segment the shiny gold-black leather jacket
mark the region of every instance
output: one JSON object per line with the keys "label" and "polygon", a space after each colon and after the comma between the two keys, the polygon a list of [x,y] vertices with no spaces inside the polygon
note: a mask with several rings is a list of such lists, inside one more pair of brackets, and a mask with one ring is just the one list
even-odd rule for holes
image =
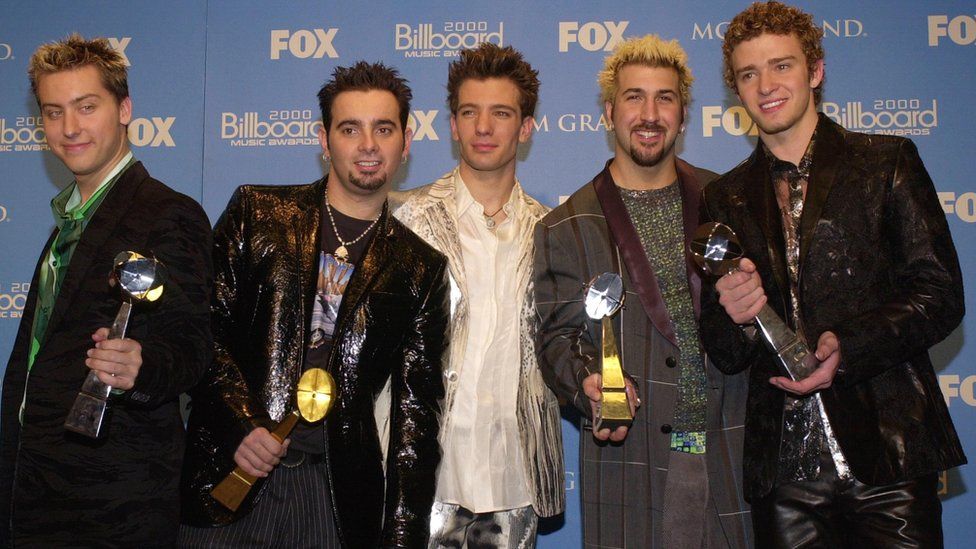
{"label": "shiny gold-black leather jacket", "polygon": [[[340,539],[345,547],[425,546],[440,454],[437,438],[440,401],[443,397],[442,356],[446,348],[449,312],[449,291],[445,258],[393,218],[385,205],[376,229],[343,295],[328,367],[337,382],[337,402],[326,420],[327,455],[333,504]],[[234,467],[233,454],[245,435],[258,426],[271,427],[293,409],[296,386],[302,370],[317,277],[321,215],[325,178],[312,184],[296,186],[243,186],[237,190],[214,230],[215,287],[212,315],[216,357],[202,384],[193,391],[186,456],[182,482],[182,522],[198,526],[223,526],[248,512],[261,487],[255,487],[237,514],[228,512],[208,494]],[[389,379],[391,383],[390,432],[385,471],[373,404]]]}

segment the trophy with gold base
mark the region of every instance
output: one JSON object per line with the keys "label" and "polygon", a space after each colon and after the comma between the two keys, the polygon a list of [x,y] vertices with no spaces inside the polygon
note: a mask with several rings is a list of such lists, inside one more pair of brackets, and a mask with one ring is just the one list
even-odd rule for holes
{"label": "trophy with gold base", "polygon": [[[332,408],[335,399],[336,385],[332,376],[325,370],[318,368],[312,368],[304,372],[299,381],[296,397],[297,403],[296,409],[285,417],[270,434],[277,440],[282,443],[291,432],[299,419],[312,423],[322,420]],[[244,472],[240,467],[236,467],[232,472],[211,491],[212,497],[231,511],[236,511],[259,478]]]}
{"label": "trophy with gold base", "polygon": [[[775,353],[781,366],[792,380],[798,381],[808,377],[819,365],[819,361],[802,338],[798,337],[776,313],[766,304],[755,318],[756,327],[763,337],[768,348]],[[692,258],[703,271],[713,276],[720,277],[737,270],[739,262],[743,255],[742,247],[734,231],[724,224],[712,222],[700,226],[693,235],[689,247]]]}
{"label": "trophy with gold base", "polygon": [[600,320],[602,329],[601,342],[601,401],[594,420],[596,430],[607,429],[614,430],[622,426],[629,426],[633,421],[630,404],[626,391],[626,383],[613,331],[611,317],[621,308],[624,297],[622,280],[619,274],[611,272],[605,272],[593,278],[585,288],[584,305],[587,315],[594,320]]}
{"label": "trophy with gold base", "polygon": [[[154,302],[162,296],[165,273],[163,265],[157,260],[132,251],[118,253],[114,259],[111,283],[119,288],[123,296],[123,303],[110,328],[108,339],[124,339],[134,303]],[[102,382],[94,370],[90,370],[76,399],[66,418],[64,426],[67,430],[93,438],[98,438],[104,434],[103,427],[107,424],[106,419],[109,412],[109,398],[113,391],[112,387]]]}

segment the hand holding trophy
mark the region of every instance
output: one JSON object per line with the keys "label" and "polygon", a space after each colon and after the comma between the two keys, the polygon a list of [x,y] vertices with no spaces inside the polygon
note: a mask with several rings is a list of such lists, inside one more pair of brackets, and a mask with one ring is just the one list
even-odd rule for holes
{"label": "hand holding trophy", "polygon": [[[133,304],[141,302],[154,302],[162,296],[165,270],[161,262],[132,251],[118,253],[114,259],[111,280],[112,284],[118,287],[123,297],[123,303],[112,324],[108,339],[124,339]],[[66,429],[95,439],[104,434],[103,428],[109,407],[109,397],[112,391],[112,387],[101,382],[95,371],[91,369],[64,423]]]}
{"label": "hand holding trophy", "polygon": [[[280,442],[284,442],[300,418],[310,423],[322,420],[332,408],[336,394],[336,384],[331,374],[321,368],[312,368],[304,372],[299,381],[296,395],[297,407],[294,411],[283,418],[270,434]],[[237,510],[258,479],[237,467],[211,491],[212,497],[233,512]]]}
{"label": "hand holding trophy", "polygon": [[622,280],[619,274],[611,272],[605,272],[593,278],[585,288],[584,307],[587,314],[592,320],[600,320],[602,328],[601,379],[601,401],[594,420],[595,430],[608,429],[613,431],[622,426],[629,426],[634,420],[626,390],[626,383],[610,317],[621,308],[624,297]]}
{"label": "hand holding trophy", "polygon": [[[756,317],[756,325],[769,349],[776,353],[779,361],[789,377],[795,381],[799,381],[809,376],[819,365],[819,361],[803,340],[794,333],[786,324],[767,304],[762,309]],[[718,277],[723,276],[736,270],[743,253],[741,245],[732,229],[724,224],[712,222],[701,225],[695,232],[689,246],[689,251],[694,261],[705,273]]]}

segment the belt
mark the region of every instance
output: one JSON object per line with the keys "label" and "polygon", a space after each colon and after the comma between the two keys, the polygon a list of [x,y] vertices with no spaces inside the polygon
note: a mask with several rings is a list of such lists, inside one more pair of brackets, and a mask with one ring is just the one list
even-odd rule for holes
{"label": "belt", "polygon": [[671,433],[671,441],[670,450],[680,452],[694,454],[704,454],[706,450],[706,433],[703,431],[690,432],[676,431]]}

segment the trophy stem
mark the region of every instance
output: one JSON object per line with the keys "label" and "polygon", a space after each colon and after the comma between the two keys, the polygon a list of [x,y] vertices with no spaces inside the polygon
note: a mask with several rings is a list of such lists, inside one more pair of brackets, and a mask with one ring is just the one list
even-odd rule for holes
{"label": "trophy stem", "polygon": [[766,304],[756,317],[756,323],[768,348],[776,354],[779,361],[791,379],[798,381],[808,377],[818,366],[819,362],[803,340],[786,325],[786,323]]}
{"label": "trophy stem", "polygon": [[[243,471],[240,467],[236,467],[232,472],[211,491],[211,496],[231,511],[237,510],[256,482],[258,478]],[[299,410],[295,410],[281,421],[270,434],[279,442],[283,442],[294,428],[300,416]]]}
{"label": "trophy stem", "polygon": [[[88,437],[97,439],[102,434],[102,430],[108,410],[108,399],[112,391],[112,387],[103,383],[98,377],[94,370],[90,370],[77,397],[65,420],[65,429]],[[110,328],[108,339],[117,339],[124,338],[132,307],[131,302],[124,301]]]}
{"label": "trophy stem", "polygon": [[110,328],[108,339],[124,339],[132,307],[131,301],[123,301],[122,305],[113,322]]}
{"label": "trophy stem", "polygon": [[633,420],[626,391],[626,384],[622,369],[618,350],[616,344],[610,316],[603,316],[602,321],[602,368],[601,405],[595,421],[597,430],[604,428],[614,430],[618,427],[630,425]]}

